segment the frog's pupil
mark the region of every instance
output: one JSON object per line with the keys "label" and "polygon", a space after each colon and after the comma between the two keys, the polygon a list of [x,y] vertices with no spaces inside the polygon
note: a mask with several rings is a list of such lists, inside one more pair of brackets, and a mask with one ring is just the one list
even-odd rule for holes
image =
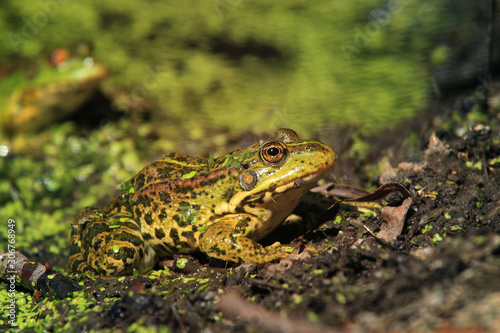
{"label": "frog's pupil", "polygon": [[277,156],[280,152],[280,150],[278,148],[272,147],[268,149],[267,154],[271,156]]}

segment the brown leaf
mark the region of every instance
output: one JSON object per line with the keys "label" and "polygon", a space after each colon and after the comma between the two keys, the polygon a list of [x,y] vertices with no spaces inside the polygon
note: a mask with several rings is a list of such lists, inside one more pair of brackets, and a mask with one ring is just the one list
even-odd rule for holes
{"label": "brown leaf", "polygon": [[327,196],[331,196],[341,198],[350,199],[360,197],[368,194],[368,192],[354,187],[346,186],[340,186],[333,183],[328,183],[323,185],[315,187],[309,190],[314,193],[320,193]]}
{"label": "brown leaf", "polygon": [[128,290],[128,291],[132,291],[134,293],[140,293],[144,292],[146,288],[145,287],[140,281],[136,281]]}
{"label": "brown leaf", "polygon": [[412,198],[410,197],[405,199],[401,205],[396,207],[391,207],[387,206],[382,209],[381,214],[385,222],[381,227],[381,229],[377,236],[379,238],[387,242],[394,240],[400,235],[403,229],[404,225],[405,218],[409,208],[412,202]]}
{"label": "brown leaf", "polygon": [[402,194],[404,199],[408,198],[412,198],[411,193],[405,188],[401,185],[397,183],[390,183],[382,185],[373,192],[367,195],[352,199],[339,200],[332,205],[329,209],[338,209],[338,208],[342,202],[361,202],[374,201],[382,198],[391,193],[398,192]]}

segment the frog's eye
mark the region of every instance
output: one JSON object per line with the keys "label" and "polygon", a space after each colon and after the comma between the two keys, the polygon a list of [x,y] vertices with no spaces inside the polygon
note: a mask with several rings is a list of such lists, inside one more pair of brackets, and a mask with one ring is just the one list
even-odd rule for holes
{"label": "frog's eye", "polygon": [[260,154],[261,159],[267,162],[274,164],[281,162],[286,157],[287,153],[286,147],[281,143],[277,142],[269,142],[265,144],[261,147]]}
{"label": "frog's eye", "polygon": [[66,61],[68,59],[69,55],[67,50],[62,49],[58,49],[50,53],[49,60],[49,64],[52,66],[56,67],[60,65]]}

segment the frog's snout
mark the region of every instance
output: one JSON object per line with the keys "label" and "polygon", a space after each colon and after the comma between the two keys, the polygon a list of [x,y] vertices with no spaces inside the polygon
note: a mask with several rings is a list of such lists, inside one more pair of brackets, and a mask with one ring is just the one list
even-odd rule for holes
{"label": "frog's snout", "polygon": [[322,169],[326,170],[327,169],[331,169],[334,165],[338,158],[338,156],[332,148],[324,144],[320,143],[319,144],[321,145],[321,149],[318,149],[318,160],[319,160],[323,161],[323,165]]}

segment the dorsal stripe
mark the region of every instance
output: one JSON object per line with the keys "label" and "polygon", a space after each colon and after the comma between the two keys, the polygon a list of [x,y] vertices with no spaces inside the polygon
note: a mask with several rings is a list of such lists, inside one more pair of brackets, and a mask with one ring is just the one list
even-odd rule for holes
{"label": "dorsal stripe", "polygon": [[181,178],[150,184],[142,188],[135,192],[133,199],[136,201],[139,196],[149,194],[153,192],[174,193],[180,191],[184,188],[198,188],[202,186],[201,183],[204,182],[209,182],[220,179],[223,177],[228,175],[230,171],[230,168],[223,168],[216,171],[212,171],[206,174],[198,175],[188,179],[183,179]]}

